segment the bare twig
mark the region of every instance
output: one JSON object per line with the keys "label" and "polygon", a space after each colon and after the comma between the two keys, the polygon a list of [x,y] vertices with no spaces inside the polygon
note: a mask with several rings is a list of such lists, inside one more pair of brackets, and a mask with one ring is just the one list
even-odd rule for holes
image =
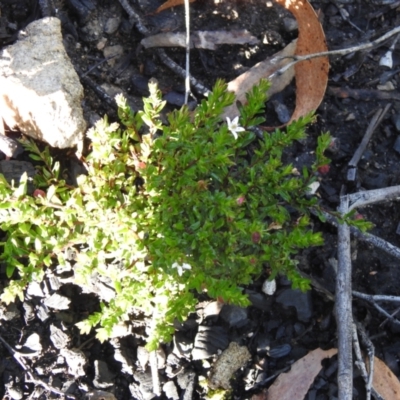
{"label": "bare twig", "polygon": [[[353,346],[356,358],[356,364],[359,369],[364,380],[366,385],[366,400],[370,400],[372,394],[376,400],[384,400],[379,394],[372,386],[374,366],[374,347],[372,343],[368,337],[363,326],[357,323],[358,324],[353,324]],[[369,372],[368,372],[363,359],[361,352],[357,331],[359,332],[363,343],[367,350],[369,366]]]}
{"label": "bare twig", "polygon": [[382,301],[400,303],[400,296],[382,295],[371,295],[355,291],[353,291],[353,295],[357,297],[361,298],[367,301],[372,302]]}
{"label": "bare twig", "polygon": [[400,302],[400,297],[393,296],[375,295],[369,295],[364,293],[356,292],[358,291],[353,291],[353,296],[360,298],[372,304],[374,308],[375,308],[389,320],[395,324],[400,325],[400,321],[398,319],[394,318],[395,313],[391,315],[377,303],[377,301],[381,301]]}
{"label": "bare twig", "polygon": [[158,366],[157,355],[156,351],[151,351],[149,357],[153,386],[153,392],[158,396],[161,394],[160,383],[158,372]]}
{"label": "bare twig", "polygon": [[[338,266],[335,295],[336,299],[335,306],[335,311],[337,323],[338,345],[338,396],[339,400],[347,400],[352,398],[353,384],[352,349],[352,327],[353,323],[351,301],[351,266],[350,243],[350,230],[348,224],[344,223],[338,225]],[[340,200],[339,212],[344,215],[348,212],[349,200],[347,195],[343,195]]]}
{"label": "bare twig", "polygon": [[370,400],[371,398],[371,389],[369,385],[368,384],[369,380],[367,371],[365,365],[364,360],[363,362],[361,351],[357,333],[356,325],[354,323],[353,326],[353,347],[356,359],[355,363],[358,368],[359,369],[364,380],[366,384],[366,400]]}
{"label": "bare twig", "polygon": [[368,372],[367,391],[372,392],[376,396],[380,397],[375,390],[372,390],[373,377],[374,373],[374,367],[375,349],[373,344],[369,338],[364,326],[356,322],[356,326],[362,342],[367,352],[369,365]]}
{"label": "bare twig", "polygon": [[134,23],[139,32],[145,36],[150,36],[151,32],[145,25],[143,21],[143,19],[134,9],[129,3],[128,0],[119,0],[120,3],[129,16],[130,18]]}
{"label": "bare twig", "polygon": [[353,181],[355,178],[356,169],[357,165],[369,142],[371,138],[373,133],[379,125],[391,106],[390,103],[385,106],[384,110],[380,109],[376,112],[371,121],[361,142],[359,146],[348,164],[349,168],[347,178],[349,181]]}
{"label": "bare twig", "polygon": [[283,57],[293,59],[293,61],[287,64],[269,76],[268,78],[271,78],[280,75],[293,66],[299,62],[309,60],[314,58],[321,57],[336,55],[344,55],[352,53],[358,51],[373,48],[382,43],[394,35],[400,33],[400,25],[377,39],[373,41],[359,45],[350,47],[348,48],[310,54],[302,56],[296,55]]}
{"label": "bare twig", "polygon": [[[139,32],[145,36],[150,36],[152,33],[145,25],[142,18],[134,9],[129,3],[128,0],[119,0],[122,6],[128,14],[134,23]],[[156,53],[162,62],[173,71],[180,76],[186,80],[187,75],[187,71],[181,67],[170,58],[163,49],[156,49]],[[193,77],[189,76],[190,83],[196,90],[200,94],[207,96],[211,91],[203,85],[203,84]]]}
{"label": "bare twig", "polygon": [[363,207],[367,205],[376,203],[381,202],[386,202],[400,199],[400,185],[395,186],[379,189],[359,192],[349,195],[349,211],[354,210],[352,209]]}
{"label": "bare twig", "polygon": [[[162,62],[166,65],[178,75],[185,79],[186,76],[186,71],[169,57],[167,56],[166,52],[162,49],[156,49],[156,53],[160,58]],[[203,95],[207,97],[210,92],[211,91],[200,82],[192,76],[190,76],[190,81],[191,85],[195,88],[198,93]]]}
{"label": "bare twig", "polygon": [[[399,259],[400,259],[400,249],[388,242],[383,239],[369,233],[363,232],[355,227],[351,226],[350,231],[352,235],[365,242],[371,244],[385,252],[390,255]],[[337,227],[339,223],[335,217],[331,214],[325,211],[320,211],[324,217],[327,222]],[[317,211],[310,210],[314,215],[318,215]]]}
{"label": "bare twig", "polygon": [[190,11],[189,0],[184,0],[185,8],[185,17],[186,35],[186,39],[185,43],[186,47],[186,61],[185,82],[185,101],[184,99],[185,104],[187,104],[190,93]]}

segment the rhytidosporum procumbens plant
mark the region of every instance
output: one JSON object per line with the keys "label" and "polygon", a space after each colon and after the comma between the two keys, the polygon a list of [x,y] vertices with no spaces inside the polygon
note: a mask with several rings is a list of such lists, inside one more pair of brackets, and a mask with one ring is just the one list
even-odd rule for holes
{"label": "rhytidosporum procumbens plant", "polygon": [[58,163],[54,163],[48,151],[41,152],[32,141],[25,144],[35,160],[43,161],[34,180],[36,189],[32,196],[27,194],[26,176],[17,188],[10,185],[1,176],[0,195],[0,228],[5,232],[1,260],[6,263],[8,276],[13,278],[0,299],[9,303],[17,296],[23,299],[23,291],[29,281],[42,279],[44,267],[66,263],[65,252],[73,247],[77,254],[75,272],[84,282],[94,271],[111,279],[115,288],[115,296],[108,304],[101,304],[101,310],[78,324],[82,332],[89,332],[92,327],[97,327],[97,335],[101,341],[109,337],[115,324],[130,318],[137,310],[151,317],[148,347],[155,348],[159,342],[169,340],[173,331],[173,320],[184,320],[196,304],[195,293],[205,291],[209,296],[246,307],[249,303],[241,288],[268,268],[273,278],[277,273],[285,274],[296,288],[307,289],[310,283],[297,273],[295,256],[299,249],[322,244],[321,235],[312,231],[308,214],[317,199],[307,194],[319,167],[328,164],[323,152],[331,142],[328,134],[319,136],[315,162],[310,170],[298,171],[282,162],[283,151],[295,141],[304,138],[306,125],[312,121],[311,116],[292,123],[285,132],[266,133],[261,141],[251,130],[264,121],[262,117],[268,84],[264,80],[249,93],[247,105],[241,106],[239,119],[223,121],[220,116],[224,108],[235,100],[225,84],[218,81],[209,97],[191,114],[186,107],[168,114],[168,124],[161,123],[160,113],[165,105],[154,83],[150,86],[151,96],[144,100],[144,111],[134,114],[122,97],[118,97],[119,114],[123,127],[108,123],[106,117],[87,133],[91,142],[91,152],[86,159],[87,174],[79,177],[78,187],[68,186],[61,176]]}

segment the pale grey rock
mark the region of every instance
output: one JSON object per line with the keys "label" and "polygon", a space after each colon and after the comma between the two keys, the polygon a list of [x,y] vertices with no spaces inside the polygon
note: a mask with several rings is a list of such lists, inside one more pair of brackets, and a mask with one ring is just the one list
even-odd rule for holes
{"label": "pale grey rock", "polygon": [[110,387],[113,386],[113,375],[110,371],[107,365],[107,363],[101,360],[96,360],[94,361],[95,373],[95,377],[93,381],[93,384],[95,388],[100,389],[105,389]]}
{"label": "pale grey rock", "polygon": [[50,326],[50,339],[56,349],[60,349],[65,348],[69,345],[70,339],[70,337],[60,329],[53,324],[51,325]]}
{"label": "pale grey rock", "polygon": [[236,342],[231,342],[229,346],[219,357],[214,365],[210,374],[208,384],[210,388],[215,389],[221,388],[230,389],[230,380],[235,372],[242,367],[252,358],[246,346],[239,346]]}
{"label": "pale grey rock", "polygon": [[86,125],[80,103],[83,98],[83,88],[63,46],[60,19],[48,17],[33,22],[20,32],[18,41],[14,44],[1,50],[0,55],[0,107],[2,116],[9,128],[17,128],[27,135],[46,142],[54,147],[63,148],[72,147],[82,142]]}
{"label": "pale grey rock", "polygon": [[87,359],[85,355],[81,350],[77,349],[61,349],[60,353],[65,359],[65,361],[68,366],[68,372],[75,377],[82,376],[86,375],[84,368],[87,362]]}
{"label": "pale grey rock", "polygon": [[23,353],[25,358],[36,357],[40,354],[42,350],[42,346],[40,341],[40,337],[37,333],[33,333],[28,337],[23,345],[16,345],[16,349],[22,353]]}
{"label": "pale grey rock", "polygon": [[10,386],[12,387],[8,388],[8,394],[12,400],[17,400],[23,399],[23,393],[22,389],[17,386]]}
{"label": "pale grey rock", "polygon": [[54,294],[44,300],[43,304],[48,307],[58,310],[64,310],[69,309],[70,300],[66,297],[55,293]]}

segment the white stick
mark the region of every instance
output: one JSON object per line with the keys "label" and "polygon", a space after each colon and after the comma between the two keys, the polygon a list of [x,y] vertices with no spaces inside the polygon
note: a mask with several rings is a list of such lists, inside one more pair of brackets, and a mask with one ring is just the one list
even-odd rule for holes
{"label": "white stick", "polygon": [[186,59],[185,82],[185,98],[184,103],[187,105],[190,92],[190,11],[189,0],[184,0],[185,8],[185,15],[186,37]]}
{"label": "white stick", "polygon": [[[349,226],[345,223],[338,225],[338,266],[335,295],[336,299],[335,310],[335,314],[337,322],[338,346],[338,400],[347,400],[352,398],[353,384],[352,332],[353,324],[352,312],[351,279],[350,231]],[[347,195],[341,197],[339,211],[343,216],[348,212],[349,200]]]}
{"label": "white stick", "polygon": [[352,194],[348,195],[349,201],[349,211],[359,207],[363,207],[367,205],[376,203],[380,202],[391,201],[400,199],[400,185],[395,186],[378,189],[359,192]]}
{"label": "white stick", "polygon": [[344,55],[352,53],[358,51],[362,50],[366,50],[374,47],[388,39],[394,35],[400,33],[400,25],[374,41],[355,46],[348,48],[310,54],[302,56],[288,56],[284,58],[291,58],[294,60],[278,70],[267,78],[271,78],[281,74],[299,62],[309,60],[314,58],[335,55]]}

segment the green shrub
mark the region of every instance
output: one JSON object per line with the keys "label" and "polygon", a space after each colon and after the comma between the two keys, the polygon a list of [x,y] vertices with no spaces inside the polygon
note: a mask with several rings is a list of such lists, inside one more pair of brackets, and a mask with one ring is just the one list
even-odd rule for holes
{"label": "green shrub", "polygon": [[162,341],[171,340],[174,319],[184,320],[196,305],[196,293],[207,292],[209,296],[243,306],[250,304],[241,288],[268,268],[272,278],[278,273],[285,274],[292,282],[294,288],[308,289],[310,283],[297,272],[295,257],[299,249],[322,244],[321,235],[310,228],[309,209],[316,204],[316,198],[309,195],[309,185],[316,180],[317,169],[328,162],[323,153],[331,141],[328,134],[319,136],[315,162],[310,170],[298,171],[282,162],[283,151],[295,141],[305,137],[305,126],[312,121],[311,115],[289,125],[286,132],[265,133],[263,140],[258,139],[251,129],[264,121],[262,117],[268,84],[264,80],[249,93],[247,104],[240,107],[240,126],[234,121],[223,122],[220,116],[224,108],[234,102],[234,95],[226,91],[226,84],[218,80],[211,95],[191,113],[186,107],[168,114],[168,123],[163,123],[160,114],[165,105],[155,84],[150,85],[151,96],[144,100],[144,111],[134,114],[121,96],[117,98],[122,129],[115,123],[109,124],[106,117],[87,133],[91,142],[91,152],[86,159],[87,175],[79,176],[78,187],[70,187],[61,176],[59,163],[54,163],[48,149],[41,152],[33,141],[24,143],[32,158],[41,162],[34,182],[36,189],[33,196],[27,195],[27,176],[23,177],[18,187],[9,184],[0,175],[0,227],[5,233],[1,260],[6,263],[8,277],[14,277],[0,298],[8,303],[18,297],[23,300],[23,291],[29,281],[42,279],[45,267],[66,263],[66,251],[72,247],[78,252],[74,272],[84,282],[93,271],[111,278],[115,289],[115,298],[77,326],[85,333],[97,326],[97,337],[102,341],[109,337],[115,324],[130,318],[132,313],[139,311],[151,317],[148,346],[152,350]]}

